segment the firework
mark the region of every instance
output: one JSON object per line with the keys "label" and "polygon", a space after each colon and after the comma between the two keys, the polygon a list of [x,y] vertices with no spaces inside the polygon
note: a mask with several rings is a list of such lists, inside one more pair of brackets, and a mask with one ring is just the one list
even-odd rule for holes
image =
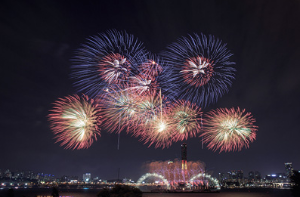
{"label": "firework", "polygon": [[165,97],[156,92],[149,92],[147,93],[139,96],[139,102],[137,102],[137,113],[136,113],[138,120],[137,122],[144,127],[148,127],[152,124],[156,125],[156,121],[158,121],[164,113],[165,108],[166,108],[168,103],[166,101]]}
{"label": "firework", "polygon": [[170,118],[167,113],[168,113],[168,103],[164,97],[158,92],[152,92],[139,96],[139,102],[135,102],[137,103],[136,123],[133,131],[133,136],[138,137],[146,144],[149,143],[149,148],[152,144],[156,148],[161,147],[163,148],[168,147],[172,144],[174,132],[170,123]]}
{"label": "firework", "polygon": [[100,105],[102,110],[103,120],[103,125],[106,130],[110,132],[116,132],[118,133],[125,129],[128,132],[132,130],[135,124],[136,120],[136,114],[138,110],[137,106],[139,102],[140,98],[138,94],[134,91],[129,90],[125,90],[124,87],[117,87],[119,88],[109,89],[105,96],[100,96],[100,99],[98,101]]}
{"label": "firework", "polygon": [[145,145],[146,144],[149,143],[148,147],[152,146],[153,144],[156,148],[161,147],[162,149],[167,148],[171,146],[173,142],[174,134],[173,130],[166,115],[167,114],[162,114],[166,116],[164,116],[155,120],[148,125],[147,126],[143,125],[143,128],[139,128],[138,131],[139,131],[140,141],[143,141]]}
{"label": "firework", "polygon": [[225,152],[238,150],[239,151],[244,147],[249,148],[249,143],[256,139],[256,134],[257,126],[254,125],[255,121],[250,112],[245,113],[245,109],[241,110],[240,108],[229,108],[231,109],[223,108],[218,109],[210,111],[206,116],[204,120],[204,132],[200,135],[204,138],[204,143],[208,143],[208,148],[215,151],[220,149],[220,152],[225,151]]}
{"label": "firework", "polygon": [[188,101],[179,100],[174,102],[168,115],[169,115],[171,119],[171,123],[176,132],[176,135],[174,135],[175,139],[173,140],[177,141],[181,140],[188,139],[188,137],[194,137],[200,132],[201,126],[201,118],[202,114],[201,110],[196,104],[192,104]]}
{"label": "firework", "polygon": [[219,39],[215,39],[211,34],[208,38],[205,35],[201,34],[201,36],[194,34],[195,36],[183,37],[168,47],[168,51],[164,52],[162,55],[169,65],[169,78],[166,78],[170,89],[176,89],[178,98],[181,99],[189,100],[194,103],[196,103],[203,108],[209,104],[217,102],[218,98],[228,91],[228,87],[231,86],[231,80],[234,79],[234,75],[235,69],[230,66],[235,63],[228,60],[232,55],[226,47]]}
{"label": "firework", "polygon": [[94,140],[97,140],[97,135],[101,136],[100,135],[100,130],[99,126],[101,123],[100,109],[93,99],[89,99],[88,96],[84,95],[80,98],[77,94],[73,96],[67,96],[63,98],[58,99],[54,104],[54,106],[49,115],[49,120],[51,123],[51,127],[55,136],[57,142],[61,142],[61,146],[65,146],[66,149],[80,149],[89,148],[92,144]]}
{"label": "firework", "polygon": [[156,92],[158,88],[157,82],[153,78],[148,75],[144,74],[140,73],[142,74],[137,75],[133,77],[130,77],[128,88],[125,88],[131,90],[135,90],[137,94],[142,94],[152,92]]}
{"label": "firework", "polygon": [[140,72],[154,79],[163,71],[163,69],[161,65],[162,63],[159,57],[160,56],[154,55],[149,55],[149,58],[144,61],[139,67]]}
{"label": "firework", "polygon": [[162,175],[168,180],[171,185],[176,185],[186,178],[188,180],[194,176],[200,173],[204,173],[205,169],[205,165],[203,162],[199,161],[188,161],[187,164],[187,170],[185,175],[182,174],[182,170],[181,161],[176,159],[173,161],[155,161],[149,162],[145,164],[145,167],[149,173],[156,173]]}
{"label": "firework", "polygon": [[76,56],[73,60],[74,66],[71,67],[73,71],[72,76],[76,79],[75,86],[79,89],[77,90],[93,97],[104,94],[106,89],[111,87],[111,86],[123,84],[128,82],[128,77],[136,75],[138,72],[137,66],[145,61],[147,53],[143,48],[142,43],[130,35],[125,32],[112,31],[108,31],[99,35],[92,37],[77,50]]}
{"label": "firework", "polygon": [[159,89],[158,85],[157,80],[158,75],[162,72],[161,62],[158,56],[150,55],[149,56],[149,57],[143,61],[139,67],[138,66],[139,71],[137,75],[129,77],[128,89],[135,90],[136,90],[138,94],[149,93],[155,93]]}

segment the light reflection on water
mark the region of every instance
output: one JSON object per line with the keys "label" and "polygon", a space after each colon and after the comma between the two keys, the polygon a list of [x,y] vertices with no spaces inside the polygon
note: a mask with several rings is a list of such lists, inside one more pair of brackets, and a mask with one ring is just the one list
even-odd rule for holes
{"label": "light reflection on water", "polygon": [[[232,190],[223,190],[219,193],[143,193],[143,197],[292,197],[290,190],[286,189],[236,189]],[[59,194],[60,196],[81,197],[97,197],[98,190],[92,190],[82,190],[64,191],[60,191]],[[51,196],[51,190],[31,190],[25,189],[27,190],[14,190],[14,197],[24,197],[22,196],[31,197],[35,197],[39,195],[44,196]],[[7,195],[6,191],[0,191],[0,197]]]}

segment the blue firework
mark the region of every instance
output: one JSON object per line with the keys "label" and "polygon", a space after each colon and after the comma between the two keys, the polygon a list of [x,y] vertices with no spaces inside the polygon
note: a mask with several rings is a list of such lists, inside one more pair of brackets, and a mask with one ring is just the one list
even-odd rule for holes
{"label": "blue firework", "polygon": [[138,71],[138,65],[145,61],[147,53],[144,49],[143,44],[136,39],[132,35],[114,30],[110,30],[105,33],[102,33],[96,36],[90,37],[85,44],[84,44],[76,51],[76,55],[73,59],[72,73],[72,77],[76,80],[74,84],[80,93],[82,92],[92,97],[103,94],[106,91],[112,87],[127,83],[130,76],[136,75]]}
{"label": "blue firework", "polygon": [[169,88],[176,89],[178,99],[185,99],[197,104],[203,108],[212,103],[215,103],[224,93],[228,92],[228,89],[231,85],[234,78],[235,68],[232,67],[235,63],[228,60],[232,55],[223,42],[211,35],[207,36],[194,34],[187,37],[182,37],[176,42],[167,47],[166,51],[162,53],[162,56],[169,65],[169,76],[171,77],[166,78],[168,84],[170,84]]}

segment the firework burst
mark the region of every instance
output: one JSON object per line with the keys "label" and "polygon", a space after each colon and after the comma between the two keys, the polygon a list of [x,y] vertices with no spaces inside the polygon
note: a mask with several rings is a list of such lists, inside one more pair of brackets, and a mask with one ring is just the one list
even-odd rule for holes
{"label": "firework burst", "polygon": [[99,69],[98,69],[100,77],[106,82],[110,84],[119,84],[125,81],[129,75],[130,71],[130,64],[128,60],[123,56],[119,54],[110,54],[106,56],[105,56],[100,60],[98,65]]}
{"label": "firework burst", "polygon": [[204,132],[200,135],[204,138],[204,143],[207,143],[209,149],[213,149],[215,151],[220,149],[220,152],[225,151],[225,152],[238,150],[239,151],[244,147],[249,148],[249,143],[256,139],[256,134],[257,126],[254,125],[255,121],[250,112],[245,113],[245,109],[241,110],[240,108],[231,108],[229,109],[225,108],[221,108],[216,110],[213,110],[206,114],[206,118],[204,120]]}
{"label": "firework burst", "polygon": [[101,106],[103,118],[103,125],[106,130],[110,132],[120,132],[125,129],[128,133],[132,129],[135,124],[136,120],[136,114],[138,110],[137,106],[139,102],[140,98],[138,94],[137,95],[135,91],[125,90],[124,91],[124,87],[120,87],[108,90],[105,96],[99,96],[100,99],[98,101],[100,106]]}
{"label": "firework burst", "polygon": [[149,143],[149,148],[151,145],[155,145],[155,148],[161,147],[163,148],[168,147],[172,144],[174,132],[170,123],[170,119],[167,113],[168,109],[168,103],[165,98],[160,95],[161,94],[157,93],[151,93],[144,95],[140,97],[140,101],[138,104],[138,109],[136,115],[137,119],[136,123],[137,123],[134,131],[133,136],[138,137],[146,144]]}
{"label": "firework burst", "polygon": [[164,108],[165,110],[167,103],[166,101],[165,103],[165,98],[160,95],[156,92],[149,92],[140,96],[140,99],[137,106],[137,113],[136,113],[138,120],[137,122],[144,127],[148,127],[149,125],[154,124],[162,116]]}
{"label": "firework burst", "polygon": [[177,95],[179,99],[189,100],[194,103],[196,103],[203,108],[209,104],[217,102],[218,98],[228,91],[228,87],[231,86],[231,80],[234,79],[234,75],[235,69],[230,66],[235,63],[228,60],[232,55],[226,47],[219,39],[215,39],[214,36],[207,37],[201,33],[201,36],[194,34],[195,36],[183,37],[176,42],[169,46],[167,51],[162,54],[169,66],[170,71],[169,78],[166,78],[169,84],[169,88],[177,90]]}
{"label": "firework burst", "polygon": [[144,61],[139,67],[140,72],[154,79],[163,71],[161,64],[162,63],[159,57],[155,55],[149,55],[149,58]]}
{"label": "firework burst", "polygon": [[137,67],[143,62],[145,61],[147,53],[143,48],[142,43],[140,42],[131,35],[124,32],[119,32],[114,30],[112,31],[108,31],[93,37],[89,38],[87,42],[78,49],[76,55],[73,59],[72,74],[73,78],[76,80],[75,85],[78,89],[78,91],[83,92],[93,97],[105,94],[104,90],[113,86],[123,84],[128,82],[128,77],[136,75],[138,71]]}
{"label": "firework burst", "polygon": [[172,145],[174,137],[174,133],[172,127],[169,122],[168,118],[165,118],[168,116],[164,116],[164,117],[157,119],[149,124],[146,128],[144,125],[144,128],[140,129],[139,130],[140,141],[144,142],[144,144],[145,144],[149,143],[148,147],[154,145],[155,149],[161,147],[162,149],[170,147]]}
{"label": "firework burst", "polygon": [[89,99],[88,96],[84,95],[80,98],[77,94],[73,96],[68,96],[64,98],[61,98],[54,103],[54,106],[49,115],[49,120],[51,123],[51,127],[55,136],[57,142],[61,142],[61,146],[65,146],[66,149],[80,149],[89,148],[92,144],[94,140],[97,140],[97,135],[101,136],[100,135],[100,130],[99,126],[101,123],[100,109],[93,99]]}
{"label": "firework burst", "polygon": [[169,113],[167,114],[169,115],[171,120],[170,121],[174,128],[176,132],[176,135],[174,135],[174,140],[177,141],[181,140],[188,139],[188,137],[194,137],[200,132],[201,126],[201,117],[202,113],[200,108],[195,104],[192,104],[188,101],[187,101],[180,100],[173,103]]}
{"label": "firework burst", "polygon": [[137,94],[141,95],[145,93],[157,92],[158,87],[157,82],[153,78],[148,75],[142,74],[142,73],[133,77],[130,77],[129,83],[128,84],[128,88],[125,88],[131,90],[135,90]]}

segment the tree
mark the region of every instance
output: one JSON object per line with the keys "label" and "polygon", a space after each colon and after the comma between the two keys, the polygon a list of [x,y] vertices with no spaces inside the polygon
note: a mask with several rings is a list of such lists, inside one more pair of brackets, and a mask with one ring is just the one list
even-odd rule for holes
{"label": "tree", "polygon": [[97,197],[142,197],[142,193],[140,189],[127,186],[128,185],[115,185],[115,187],[110,190],[103,188],[97,195]]}
{"label": "tree", "polygon": [[298,197],[300,196],[300,173],[297,171],[293,171],[293,175],[290,178],[292,183],[294,184],[291,191],[293,195],[293,196]]}
{"label": "tree", "polygon": [[59,197],[59,193],[57,188],[55,187],[53,187],[52,190],[52,194],[50,194],[54,197]]}

